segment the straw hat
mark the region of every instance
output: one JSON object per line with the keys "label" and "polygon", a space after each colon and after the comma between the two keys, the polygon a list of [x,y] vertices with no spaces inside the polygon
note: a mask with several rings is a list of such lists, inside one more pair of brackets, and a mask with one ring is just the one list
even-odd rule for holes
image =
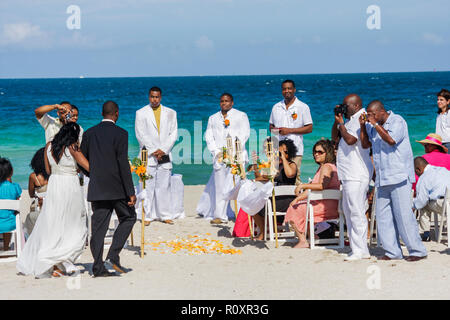
{"label": "straw hat", "polygon": [[423,145],[428,144],[432,144],[437,146],[440,147],[443,152],[447,154],[448,150],[442,143],[442,139],[440,135],[433,133],[429,133],[425,139],[419,141],[417,140],[415,141],[420,143]]}

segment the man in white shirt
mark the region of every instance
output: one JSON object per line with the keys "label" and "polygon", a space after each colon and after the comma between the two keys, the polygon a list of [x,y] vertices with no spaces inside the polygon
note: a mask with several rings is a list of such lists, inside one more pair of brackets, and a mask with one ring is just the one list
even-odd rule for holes
{"label": "man in white shirt", "polygon": [[419,223],[419,230],[423,232],[422,239],[424,241],[429,241],[430,235],[430,218],[432,211],[442,215],[444,196],[445,198],[446,189],[450,190],[450,171],[445,168],[430,165],[426,159],[422,157],[416,157],[414,160],[414,169],[419,178],[416,187],[416,197],[413,201],[413,208],[420,210]]}
{"label": "man in white shirt", "polygon": [[233,99],[232,95],[228,93],[223,93],[220,99],[220,111],[210,116],[208,120],[208,125],[205,134],[208,149],[211,153],[213,157],[213,171],[197,206],[197,213],[207,219],[212,219],[211,224],[220,224],[228,221],[228,213],[232,212],[229,206],[229,201],[223,199],[223,187],[226,180],[231,174],[230,169],[226,167],[224,163],[219,161],[222,156],[223,147],[227,147],[226,139],[229,134],[233,141],[233,148],[237,137],[240,140],[242,149],[242,160],[248,163],[248,156],[245,145],[250,135],[250,125],[246,113],[237,110],[233,108]]}
{"label": "man in white shirt", "polygon": [[[66,101],[64,101],[59,104],[49,105],[45,105],[35,109],[35,114],[36,118],[45,131],[45,135],[46,143],[53,140],[54,136],[58,133],[60,129],[65,123],[71,119],[72,115],[72,107],[70,103]],[[57,110],[57,116],[59,117],[55,118],[47,114],[53,110]],[[79,141],[81,145],[82,136],[84,131],[80,125],[80,130]],[[78,111],[77,113],[77,121],[78,119]]]}
{"label": "man in white shirt", "polygon": [[294,81],[290,80],[285,80],[282,84],[282,94],[284,99],[273,106],[269,122],[271,131],[275,130],[279,130],[280,140],[291,139],[297,147],[297,155],[293,160],[296,164],[299,171],[297,177],[296,184],[300,183],[300,168],[304,149],[303,144],[303,135],[312,132],[313,124],[310,112],[308,105],[300,101],[295,95],[296,90]]}
{"label": "man in white shirt", "polygon": [[[343,104],[346,109],[346,113],[339,113],[340,109],[335,109],[335,120],[332,130],[332,139],[338,143],[337,162],[338,177],[341,182],[343,194],[342,203],[347,226],[347,231],[352,251],[345,259],[347,261],[357,260],[365,258],[370,258],[367,242],[367,221],[365,216],[367,193],[373,172],[373,166],[370,158],[369,149],[362,148],[360,138],[360,127],[359,116],[366,112],[362,106],[362,100],[357,94],[350,94],[345,97]],[[348,120],[344,123],[344,115]]]}
{"label": "man in white shirt", "polygon": [[145,146],[148,151],[148,160],[147,171],[153,178],[147,181],[146,186],[147,195],[151,208],[146,208],[145,213],[145,225],[149,225],[151,220],[160,220],[165,223],[170,224],[174,224],[173,219],[177,218],[172,211],[171,202],[170,182],[172,171],[172,158],[171,151],[178,137],[177,124],[177,114],[175,110],[161,105],[162,92],[160,88],[156,87],[152,87],[149,91],[149,104],[140,109],[136,112],[135,129],[135,133],[141,150]]}

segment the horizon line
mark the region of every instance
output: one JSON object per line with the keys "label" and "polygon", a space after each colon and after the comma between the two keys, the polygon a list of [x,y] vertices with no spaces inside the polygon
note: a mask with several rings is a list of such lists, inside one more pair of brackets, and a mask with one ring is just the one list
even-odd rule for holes
{"label": "horizon line", "polygon": [[82,75],[74,77],[50,77],[42,78],[44,77],[6,78],[0,77],[0,80],[31,80],[54,79],[92,79],[115,78],[162,78],[203,77],[212,77],[253,76],[258,76],[299,75],[338,75],[361,74],[376,74],[409,73],[437,73],[450,72],[450,70],[433,70],[429,71],[405,71],[371,72],[342,72],[320,73],[291,73],[269,74],[228,74],[206,75],[171,75],[149,76],[95,76],[91,77]]}

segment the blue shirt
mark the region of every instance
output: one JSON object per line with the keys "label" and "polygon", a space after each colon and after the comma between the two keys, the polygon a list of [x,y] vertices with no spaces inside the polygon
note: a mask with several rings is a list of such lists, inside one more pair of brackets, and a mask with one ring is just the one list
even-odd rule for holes
{"label": "blue shirt", "polygon": [[[22,192],[21,188],[18,184],[9,182],[10,181],[5,181],[0,184],[0,199],[9,200],[15,200],[19,198]],[[0,233],[10,232],[16,228],[15,217],[14,211],[10,210],[0,210]]]}
{"label": "blue shirt", "polygon": [[369,124],[366,124],[367,133],[372,144],[373,158],[376,171],[375,187],[397,184],[407,180],[411,183],[415,182],[415,176],[413,164],[413,155],[409,139],[407,124],[405,120],[400,116],[388,110],[389,116],[386,121],[382,126],[396,143],[392,146],[383,140],[376,130],[376,128]]}
{"label": "blue shirt", "polygon": [[446,188],[450,189],[450,171],[445,168],[427,165],[423,174],[419,177],[418,182],[416,188],[416,193],[417,195],[413,202],[414,208],[421,209],[427,205],[429,201],[436,200],[445,196]]}

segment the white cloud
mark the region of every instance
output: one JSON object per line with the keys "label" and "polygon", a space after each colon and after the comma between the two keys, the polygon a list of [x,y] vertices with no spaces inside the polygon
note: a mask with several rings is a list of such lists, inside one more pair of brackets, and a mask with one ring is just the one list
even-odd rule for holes
{"label": "white cloud", "polygon": [[8,24],[3,26],[3,38],[5,42],[13,43],[17,43],[22,42],[28,39],[33,38],[40,37],[45,34],[40,30],[40,26],[34,25],[27,23],[17,23],[15,24]]}
{"label": "white cloud", "polygon": [[202,35],[204,36],[200,36],[195,42],[196,47],[200,49],[206,50],[210,50],[214,48],[214,42],[207,37],[208,36]]}
{"label": "white cloud", "polygon": [[40,26],[31,24],[27,22],[23,23],[4,24],[0,36],[0,46],[15,45],[21,45],[27,47],[49,47],[49,35],[40,29]]}
{"label": "white cloud", "polygon": [[424,33],[422,36],[422,40],[426,42],[427,43],[435,45],[440,45],[444,43],[446,43],[445,42],[444,38],[436,34],[430,33]]}

